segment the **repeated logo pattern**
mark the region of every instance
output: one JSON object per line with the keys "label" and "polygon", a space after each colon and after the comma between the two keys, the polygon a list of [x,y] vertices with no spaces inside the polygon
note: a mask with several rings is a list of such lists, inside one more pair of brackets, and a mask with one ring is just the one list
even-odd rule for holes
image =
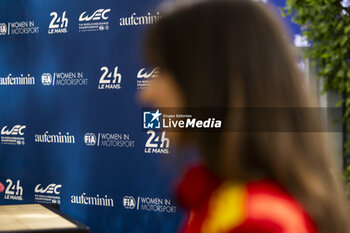
{"label": "repeated logo pattern", "polygon": [[[168,131],[161,128],[163,113],[158,110],[141,113],[142,106],[136,103],[137,95],[151,86],[154,81],[162,75],[159,67],[147,67],[140,55],[139,47],[143,29],[158,22],[162,17],[160,12],[144,9],[155,9],[154,3],[147,0],[134,9],[120,1],[100,1],[91,9],[83,0],[79,9],[69,6],[44,8],[36,5],[40,11],[28,11],[5,14],[6,9],[0,12],[5,16],[0,21],[0,40],[6,50],[0,58],[0,96],[3,97],[0,104],[0,153],[3,159],[0,174],[0,183],[4,189],[0,191],[0,204],[41,203],[60,204],[69,216],[72,212],[93,229],[97,229],[101,232],[116,232],[115,219],[123,219],[119,215],[134,216],[150,220],[150,226],[158,224],[160,218],[164,215],[167,220],[174,216],[174,220],[164,232],[175,232],[178,223],[177,208],[169,193],[166,171],[158,171],[159,161],[172,157],[174,152]],[[303,37],[295,36],[296,44],[307,45]],[[152,232],[157,229],[144,225],[145,231]],[[100,222],[109,224],[105,229],[95,222]],[[121,230],[128,229],[127,222],[124,228],[119,226]],[[29,12],[37,12],[34,16]]]}

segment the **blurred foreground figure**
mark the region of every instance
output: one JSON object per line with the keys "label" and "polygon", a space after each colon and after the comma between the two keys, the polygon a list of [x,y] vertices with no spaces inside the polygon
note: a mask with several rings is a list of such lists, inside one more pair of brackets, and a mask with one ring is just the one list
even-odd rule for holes
{"label": "blurred foreground figure", "polygon": [[[203,232],[260,233],[349,233],[347,202],[341,180],[340,173],[335,166],[324,132],[302,132],[303,125],[307,125],[317,121],[312,114],[301,117],[277,117],[273,120],[288,128],[289,132],[253,132],[236,132],[223,129],[222,132],[189,132],[177,133],[173,136],[180,144],[193,143],[198,146],[201,157],[200,164],[189,168],[179,185],[177,193],[178,201],[190,212],[180,231],[191,233]],[[156,107],[208,108],[213,107],[227,109],[224,113],[227,126],[238,125],[248,129],[252,122],[248,112],[242,111],[240,117],[230,114],[229,108],[266,108],[297,107],[304,108],[317,106],[311,97],[303,76],[299,73],[291,47],[288,43],[286,34],[276,18],[264,4],[250,0],[215,0],[183,5],[165,13],[160,21],[151,27],[146,40],[146,55],[150,65],[160,67],[160,73],[149,89],[142,91],[140,97],[143,102]],[[259,122],[261,126],[272,118]]]}

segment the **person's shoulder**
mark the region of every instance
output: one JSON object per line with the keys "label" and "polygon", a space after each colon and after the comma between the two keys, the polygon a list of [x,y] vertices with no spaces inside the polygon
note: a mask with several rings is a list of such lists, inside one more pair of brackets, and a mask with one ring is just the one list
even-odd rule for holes
{"label": "person's shoulder", "polygon": [[[281,232],[290,233],[294,232],[303,233],[317,233],[315,224],[299,202],[280,185],[276,182],[269,180],[260,180],[258,181],[248,182],[246,185],[246,190],[245,211],[246,219],[241,226],[241,229],[246,229],[242,232]],[[237,231],[232,232],[241,232],[237,226]],[[261,229],[258,231],[255,229]]]}
{"label": "person's shoulder", "polygon": [[249,233],[317,233],[315,225],[311,218],[307,215],[302,206],[281,186],[276,182],[267,179],[263,180],[241,183],[225,181],[220,179],[213,174],[204,166],[193,166],[185,174],[178,187],[177,194],[178,201],[191,212],[185,227],[185,232],[195,232],[212,233],[216,232]]}
{"label": "person's shoulder", "polygon": [[275,182],[268,180],[261,180],[240,184],[227,182],[223,182],[212,194],[209,200],[208,207],[208,211],[202,227],[203,232],[220,232],[243,233],[278,233],[282,232],[287,233],[316,233],[315,227],[312,221],[303,209],[301,205],[286,191],[279,185]]}

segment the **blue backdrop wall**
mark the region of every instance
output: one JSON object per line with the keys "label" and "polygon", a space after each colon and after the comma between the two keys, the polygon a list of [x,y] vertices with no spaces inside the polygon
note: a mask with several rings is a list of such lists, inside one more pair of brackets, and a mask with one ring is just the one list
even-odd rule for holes
{"label": "blue backdrop wall", "polygon": [[[49,203],[59,203],[62,211],[91,227],[91,232],[175,232],[180,224],[183,214],[172,198],[171,191],[173,179],[178,175],[177,156],[183,156],[184,152],[178,154],[164,135],[141,132],[141,106],[135,101],[139,89],[145,88],[157,71],[152,67],[146,67],[142,59],[142,36],[147,26],[158,19],[159,13],[155,10],[161,0],[90,0],[78,1],[62,0],[58,1],[36,0],[1,0],[0,5],[0,121],[1,138],[0,151],[0,180],[5,186],[5,190],[0,195],[0,204]],[[293,26],[293,33],[299,33],[298,28]],[[276,4],[283,5],[284,1],[275,0]]]}

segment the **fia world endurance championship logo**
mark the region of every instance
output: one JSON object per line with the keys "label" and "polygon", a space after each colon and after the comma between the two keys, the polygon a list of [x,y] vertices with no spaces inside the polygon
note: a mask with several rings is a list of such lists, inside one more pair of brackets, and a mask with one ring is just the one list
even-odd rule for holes
{"label": "fia world endurance championship logo", "polygon": [[159,108],[157,111],[143,111],[143,129],[161,129],[161,117],[162,113],[159,112]]}

